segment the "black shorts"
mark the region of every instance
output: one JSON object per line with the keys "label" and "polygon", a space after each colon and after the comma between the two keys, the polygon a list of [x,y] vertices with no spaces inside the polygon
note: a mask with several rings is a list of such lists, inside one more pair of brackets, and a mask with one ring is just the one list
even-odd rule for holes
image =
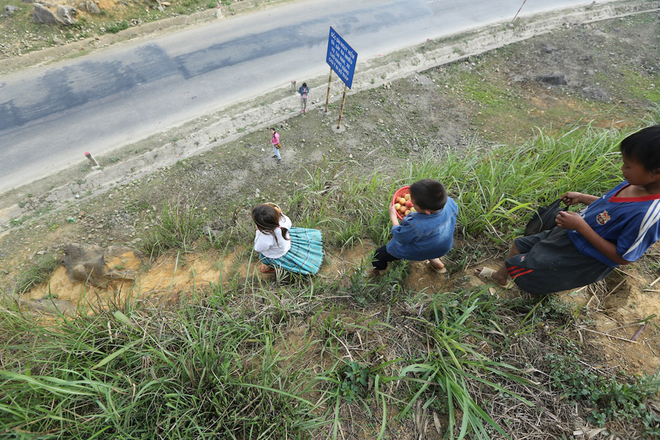
{"label": "black shorts", "polygon": [[377,270],[382,271],[386,269],[389,262],[396,261],[400,259],[388,253],[385,245],[375,250],[374,257],[372,262],[372,266]]}
{"label": "black shorts", "polygon": [[568,236],[566,229],[556,227],[548,231],[544,231],[536,235],[521,237],[515,240],[515,244],[520,253],[504,261],[509,274],[519,288],[533,295],[541,295],[578,288],[604,279],[614,269],[597,260],[579,252]]}

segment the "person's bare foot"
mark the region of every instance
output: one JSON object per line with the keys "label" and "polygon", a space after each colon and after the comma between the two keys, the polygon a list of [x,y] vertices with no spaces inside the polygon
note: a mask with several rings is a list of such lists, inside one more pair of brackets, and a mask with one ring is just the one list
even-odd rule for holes
{"label": "person's bare foot", "polygon": [[275,273],[275,268],[271,266],[266,265],[262,265],[259,267],[259,271],[264,274],[270,274]]}
{"label": "person's bare foot", "polygon": [[440,260],[436,258],[437,259],[432,259],[427,261],[427,266],[431,269],[440,274],[446,273],[447,271],[446,267],[445,266]]}
{"label": "person's bare foot", "polygon": [[499,285],[504,287],[508,286],[508,279],[503,279],[498,276],[497,271],[491,268],[487,267],[482,267],[480,268],[476,268],[474,272],[476,276],[483,280],[487,282],[494,282]]}

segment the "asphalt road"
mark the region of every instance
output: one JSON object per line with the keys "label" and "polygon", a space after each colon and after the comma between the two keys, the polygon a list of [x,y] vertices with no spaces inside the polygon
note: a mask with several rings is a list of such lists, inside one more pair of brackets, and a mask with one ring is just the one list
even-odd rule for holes
{"label": "asphalt road", "polygon": [[[258,96],[288,83],[293,79],[303,80],[328,71],[325,61],[329,28],[333,27],[358,53],[358,62],[445,35],[513,18],[522,4],[522,0],[308,0],[267,7],[261,11],[232,17],[151,39],[112,46],[83,57],[25,70],[0,77],[0,192],[7,191],[84,160],[85,150],[101,154],[233,103]],[[527,0],[520,15],[526,15],[573,6],[589,4],[592,0]]]}

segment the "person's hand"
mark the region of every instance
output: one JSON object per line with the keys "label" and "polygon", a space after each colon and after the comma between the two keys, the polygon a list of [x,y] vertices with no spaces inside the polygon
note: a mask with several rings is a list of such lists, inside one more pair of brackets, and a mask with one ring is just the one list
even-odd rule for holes
{"label": "person's hand", "polygon": [[396,208],[392,205],[390,205],[388,210],[389,212],[390,218],[393,225],[399,225],[398,219],[397,216],[397,212]]}
{"label": "person's hand", "polygon": [[561,228],[575,230],[579,230],[580,227],[587,224],[585,220],[576,212],[564,211],[560,211],[557,216],[555,220],[557,226]]}
{"label": "person's hand", "polygon": [[567,192],[560,197],[563,203],[567,206],[575,205],[576,204],[580,203],[580,197],[582,194],[578,192]]}

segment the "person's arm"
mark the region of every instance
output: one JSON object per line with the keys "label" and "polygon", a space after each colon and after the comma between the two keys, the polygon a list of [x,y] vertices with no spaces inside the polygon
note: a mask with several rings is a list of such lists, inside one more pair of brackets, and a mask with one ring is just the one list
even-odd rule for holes
{"label": "person's arm", "polygon": [[262,231],[257,230],[256,233],[254,243],[254,251],[260,253],[267,249],[268,245],[264,242],[264,234],[260,232]]}
{"label": "person's arm", "polygon": [[398,220],[397,213],[396,215],[397,211],[396,209],[392,204],[389,208],[389,212],[390,218],[391,221],[393,226],[397,226],[400,224]]}
{"label": "person's arm", "polygon": [[616,244],[612,243],[598,235],[578,213],[567,211],[560,211],[556,219],[556,223],[558,227],[562,228],[575,230],[581,234],[591,245],[605,256],[614,262],[621,265],[626,265],[631,263],[620,256],[616,250]]}
{"label": "person's arm", "polygon": [[566,206],[569,206],[581,203],[588,205],[595,201],[599,199],[599,197],[591,195],[584,194],[577,192],[567,192],[560,197]]}

